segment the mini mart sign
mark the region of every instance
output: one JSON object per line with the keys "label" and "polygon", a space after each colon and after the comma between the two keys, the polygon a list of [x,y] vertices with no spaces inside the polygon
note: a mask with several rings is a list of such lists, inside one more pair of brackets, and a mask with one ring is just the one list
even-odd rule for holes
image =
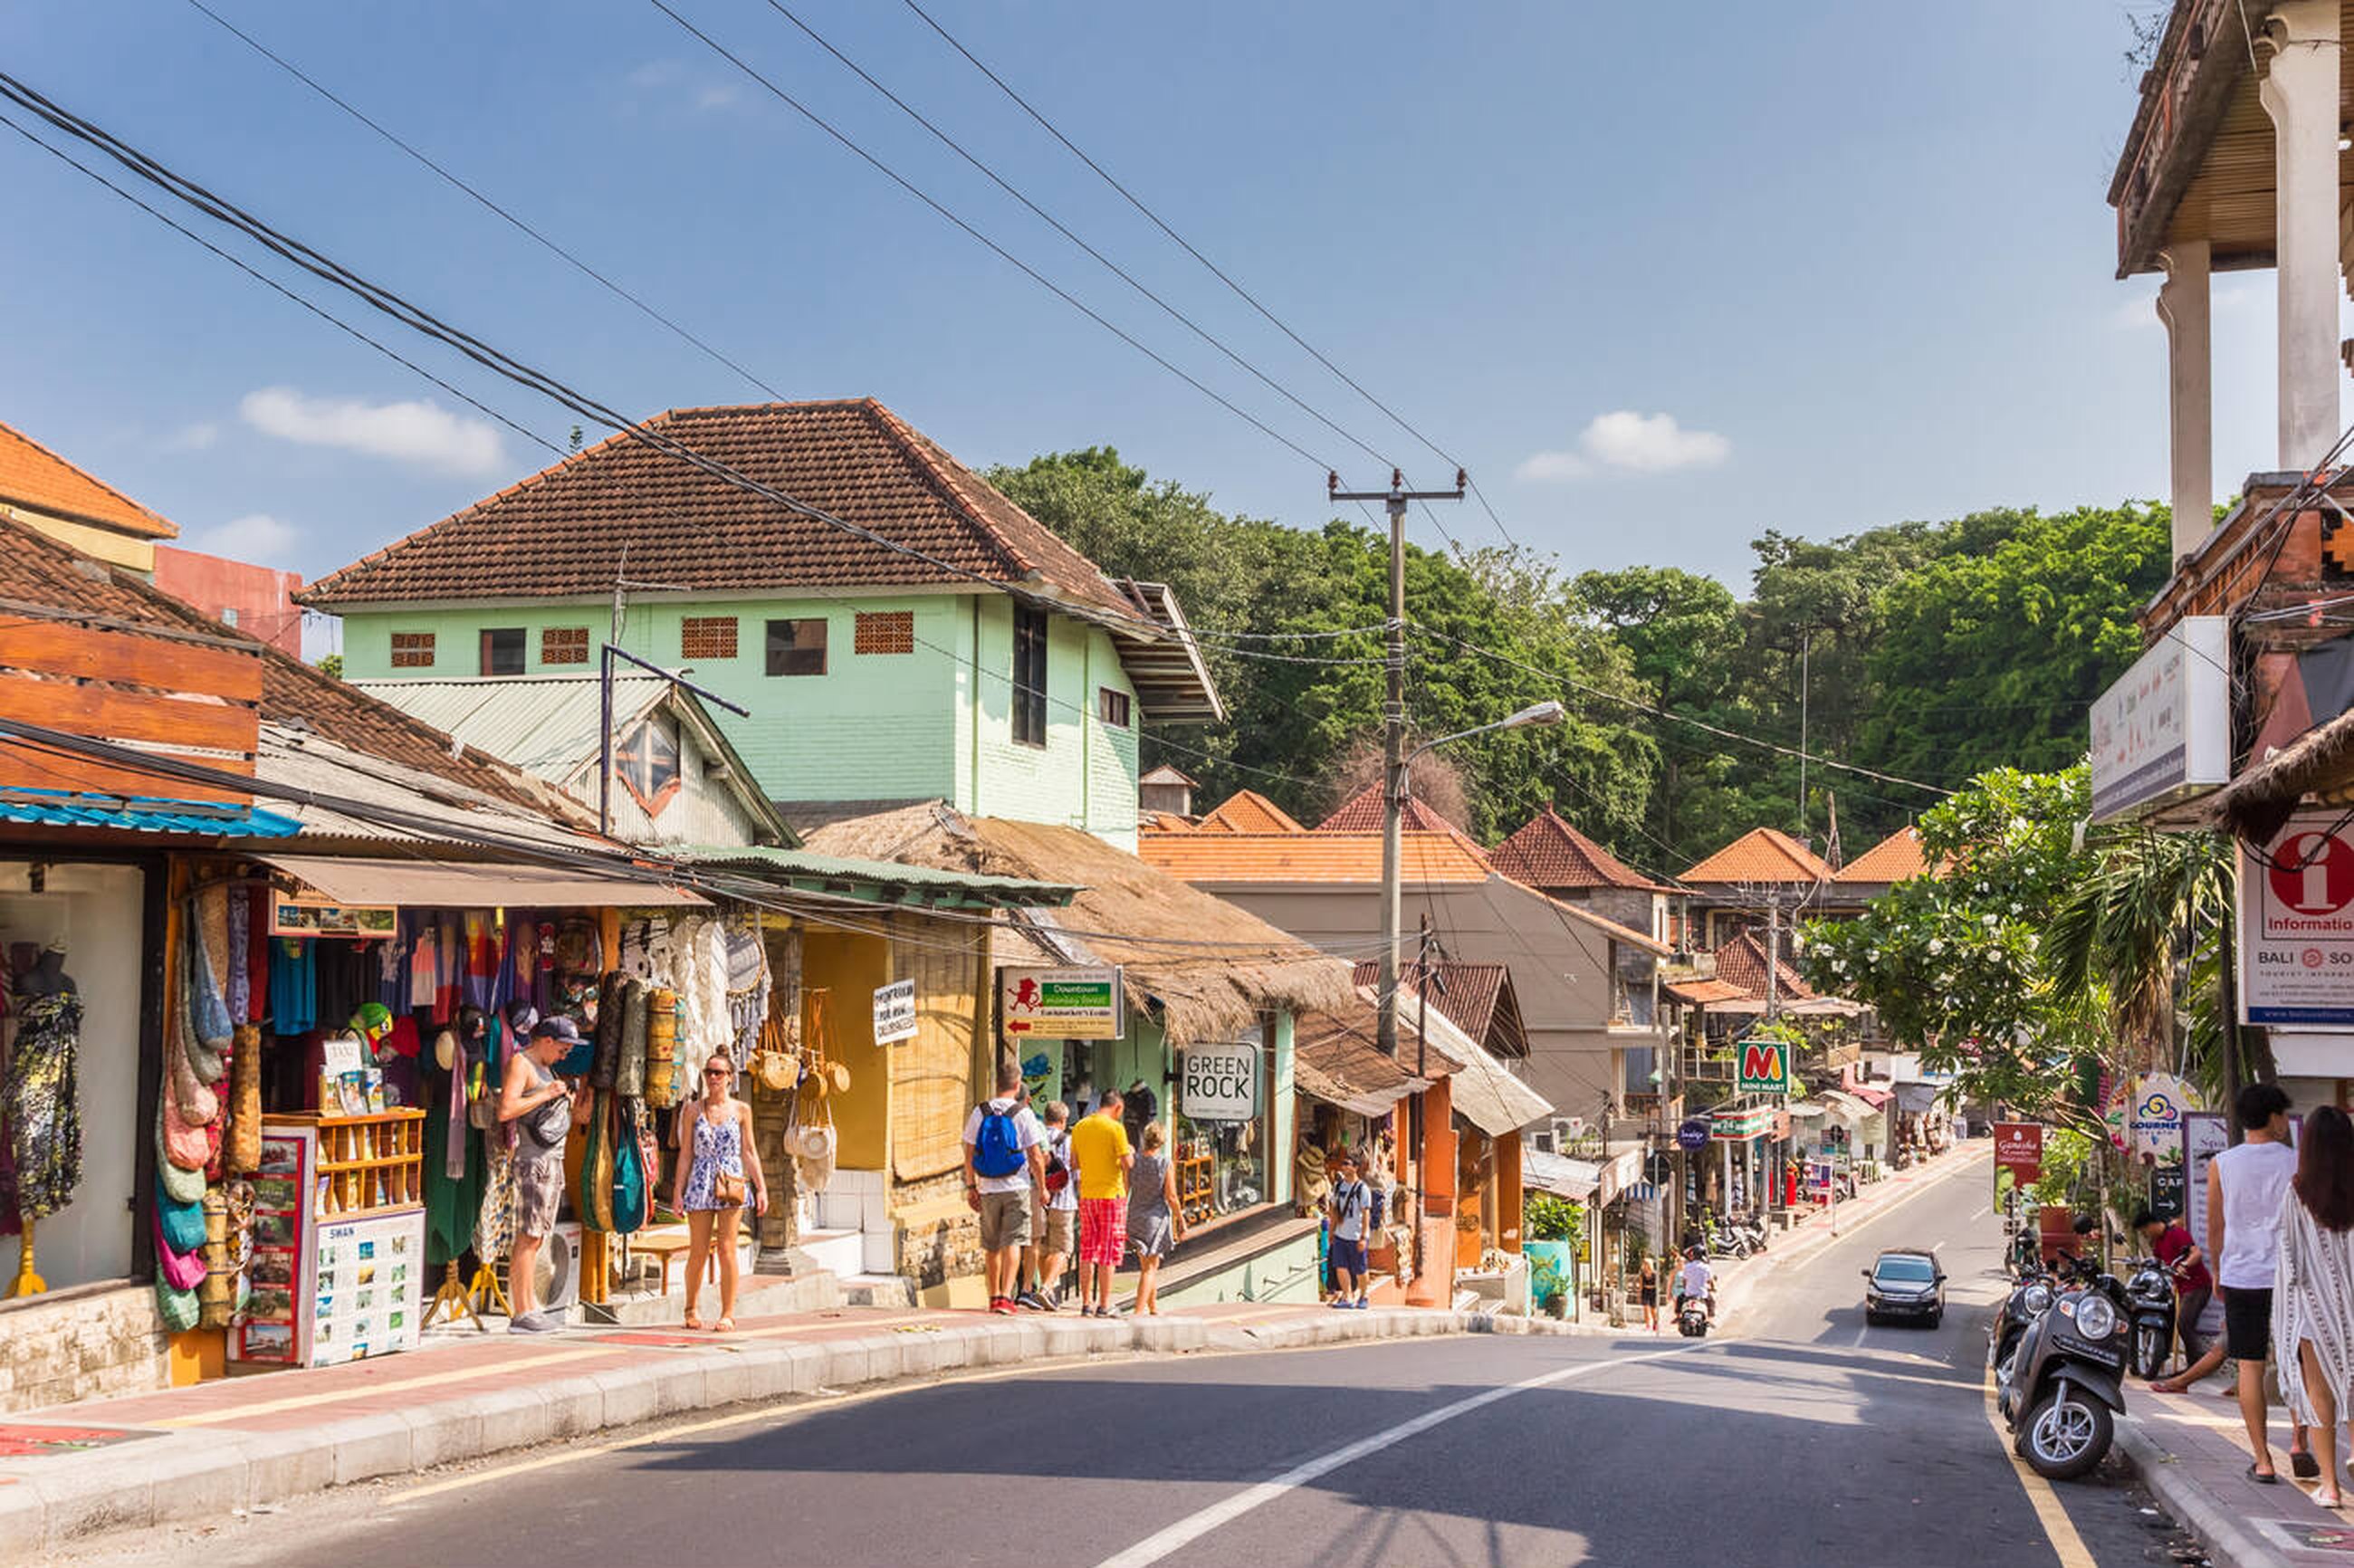
{"label": "mini mart sign", "polygon": [[1736,1091],[1742,1094],[1788,1094],[1792,1088],[1788,1043],[1770,1036],[1755,1036],[1741,1041],[1737,1046],[1737,1070]]}
{"label": "mini mart sign", "polygon": [[1002,1028],[1008,1038],[1073,1039],[1122,1039],[1125,1018],[1123,974],[1118,966],[1095,968],[1002,968],[1000,971]]}

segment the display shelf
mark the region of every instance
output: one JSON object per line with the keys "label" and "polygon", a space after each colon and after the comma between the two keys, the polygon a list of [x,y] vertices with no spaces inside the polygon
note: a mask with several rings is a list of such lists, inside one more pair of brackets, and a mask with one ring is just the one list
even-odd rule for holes
{"label": "display shelf", "polygon": [[355,1117],[311,1115],[270,1118],[315,1128],[319,1141],[314,1213],[322,1220],[354,1219],[417,1207],[423,1202],[423,1109],[402,1108]]}

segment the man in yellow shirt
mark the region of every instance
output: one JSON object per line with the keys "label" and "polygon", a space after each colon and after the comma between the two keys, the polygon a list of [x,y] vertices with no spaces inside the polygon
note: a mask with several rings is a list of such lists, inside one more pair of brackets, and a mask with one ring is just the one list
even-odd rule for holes
{"label": "man in yellow shirt", "polygon": [[1110,1317],[1111,1278],[1120,1263],[1126,1247],[1127,1178],[1135,1158],[1121,1118],[1122,1097],[1116,1092],[1106,1093],[1092,1114],[1083,1118],[1069,1133],[1069,1143],[1079,1178],[1081,1316]]}

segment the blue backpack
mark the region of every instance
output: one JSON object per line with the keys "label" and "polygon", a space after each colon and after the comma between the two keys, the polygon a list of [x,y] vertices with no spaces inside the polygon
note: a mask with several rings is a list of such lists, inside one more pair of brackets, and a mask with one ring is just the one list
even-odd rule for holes
{"label": "blue backpack", "polygon": [[993,1101],[979,1107],[981,1119],[974,1142],[972,1162],[976,1175],[987,1178],[1007,1178],[1020,1171],[1026,1163],[1014,1108],[995,1109]]}

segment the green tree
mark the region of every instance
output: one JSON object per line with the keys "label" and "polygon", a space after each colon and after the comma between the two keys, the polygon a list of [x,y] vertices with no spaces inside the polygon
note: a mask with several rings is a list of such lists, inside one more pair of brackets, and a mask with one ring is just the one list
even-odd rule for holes
{"label": "green tree", "polygon": [[316,668],[330,678],[339,680],[343,677],[344,657],[340,652],[324,655],[316,662]]}

